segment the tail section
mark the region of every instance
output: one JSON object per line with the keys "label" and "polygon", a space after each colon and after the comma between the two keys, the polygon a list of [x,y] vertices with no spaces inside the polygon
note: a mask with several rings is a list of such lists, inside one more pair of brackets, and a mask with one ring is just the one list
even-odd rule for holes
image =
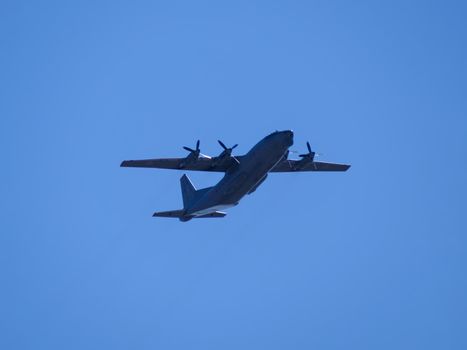
{"label": "tail section", "polygon": [[153,217],[177,218],[181,221],[185,222],[190,220],[193,218],[221,218],[227,215],[226,214],[225,212],[217,211],[205,215],[199,216],[185,216],[184,214],[184,210],[171,210],[173,211],[154,212]]}
{"label": "tail section", "polygon": [[212,189],[212,187],[204,188],[205,189],[196,190],[196,189],[185,173],[181,178],[180,181],[183,200],[184,209],[185,209],[189,208],[192,204],[198,200],[207,192]]}
{"label": "tail section", "polygon": [[174,210],[170,211],[156,212],[152,215],[155,217],[163,217],[178,218],[183,217],[183,210]]}
{"label": "tail section", "polygon": [[208,214],[200,216],[195,217],[198,218],[221,218],[226,216],[227,214],[224,212],[219,211],[215,211]]}
{"label": "tail section", "polygon": [[183,200],[183,204],[184,208],[187,208],[193,203],[196,196],[196,189],[185,173],[180,179],[181,189]]}
{"label": "tail section", "polygon": [[183,210],[173,210],[171,211],[155,212],[153,215],[153,217],[161,217],[174,218],[178,218],[180,221],[185,222],[190,220],[194,217],[190,216],[185,216],[185,211]]}
{"label": "tail section", "polygon": [[193,215],[186,215],[187,209],[191,206],[205,194],[213,188],[211,187],[197,190],[185,173],[180,179],[182,196],[183,198],[183,209],[177,210],[158,212],[156,212],[152,215],[155,217],[162,217],[177,218],[182,221],[186,221],[190,220],[195,217],[198,218],[218,218],[223,217],[227,214],[219,211],[215,211],[204,215],[197,216]]}

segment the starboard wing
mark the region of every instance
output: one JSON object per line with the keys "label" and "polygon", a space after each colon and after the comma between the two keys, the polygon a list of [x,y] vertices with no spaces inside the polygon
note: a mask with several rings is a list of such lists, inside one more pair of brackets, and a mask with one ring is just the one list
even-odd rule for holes
{"label": "starboard wing", "polygon": [[270,172],[287,172],[318,171],[347,171],[350,167],[350,165],[334,163],[330,163],[314,161],[303,164],[300,160],[283,160],[276,165]]}

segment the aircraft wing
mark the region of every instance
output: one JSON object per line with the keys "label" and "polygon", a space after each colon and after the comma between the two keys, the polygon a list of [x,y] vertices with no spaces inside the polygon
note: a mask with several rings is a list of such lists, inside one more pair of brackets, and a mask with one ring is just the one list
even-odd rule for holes
{"label": "aircraft wing", "polygon": [[301,160],[283,160],[277,164],[274,168],[269,171],[272,172],[286,172],[309,171],[347,171],[350,167],[350,165],[333,163],[329,163],[316,161],[310,162],[300,165]]}
{"label": "aircraft wing", "polygon": [[231,164],[226,163],[220,164],[216,164],[216,157],[211,158],[205,157],[207,158],[201,157],[189,164],[183,165],[185,158],[166,158],[156,159],[134,160],[126,160],[121,163],[121,167],[132,167],[155,168],[169,169],[184,170],[203,171],[218,172],[225,172],[229,169]]}

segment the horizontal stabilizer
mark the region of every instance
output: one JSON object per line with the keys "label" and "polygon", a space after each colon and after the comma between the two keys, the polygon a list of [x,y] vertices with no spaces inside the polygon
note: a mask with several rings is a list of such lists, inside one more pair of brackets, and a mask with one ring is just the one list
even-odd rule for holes
{"label": "horizontal stabilizer", "polygon": [[178,218],[183,221],[187,221],[193,218],[221,218],[227,215],[225,212],[216,211],[205,215],[197,216],[184,216],[184,210],[174,210],[170,211],[155,212],[152,217]]}
{"label": "horizontal stabilizer", "polygon": [[156,212],[152,215],[155,217],[167,217],[178,218],[183,217],[183,210],[174,210],[170,211]]}
{"label": "horizontal stabilizer", "polygon": [[218,218],[225,217],[227,214],[224,212],[216,211],[205,215],[199,216],[194,217],[196,218]]}

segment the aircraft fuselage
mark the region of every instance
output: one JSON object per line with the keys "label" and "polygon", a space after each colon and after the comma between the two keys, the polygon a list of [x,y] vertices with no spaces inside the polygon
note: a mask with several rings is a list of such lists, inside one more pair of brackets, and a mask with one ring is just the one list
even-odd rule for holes
{"label": "aircraft fuselage", "polygon": [[179,219],[186,221],[194,217],[209,214],[213,212],[237,205],[242,198],[253,190],[264,180],[268,173],[284,156],[289,147],[293,144],[293,132],[289,130],[274,133],[267,136],[255,145],[242,159],[241,163],[232,167],[219,182],[195,202],[191,204],[188,208],[184,208],[184,215]]}

